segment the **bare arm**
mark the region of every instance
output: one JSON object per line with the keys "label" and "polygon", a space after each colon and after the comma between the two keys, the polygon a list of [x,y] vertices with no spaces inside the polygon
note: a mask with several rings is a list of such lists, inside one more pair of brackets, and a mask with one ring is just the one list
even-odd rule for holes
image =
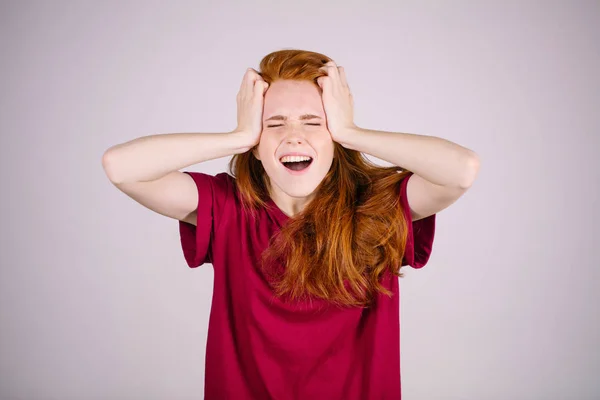
{"label": "bare arm", "polygon": [[473,151],[450,141],[438,137],[396,132],[377,131],[357,127],[348,131],[343,146],[354,150],[361,151],[401,167],[414,173],[408,182],[407,195],[411,210],[413,221],[424,218],[437,213],[453,204],[471,187],[477,176],[480,166],[479,156]]}
{"label": "bare arm", "polygon": [[238,125],[235,131],[224,133],[179,133],[159,134],[140,137],[111,147],[103,154],[102,165],[109,180],[120,190],[140,204],[160,214],[196,225],[196,213],[198,202],[198,191],[192,177],[178,170],[202,162],[248,151],[259,142],[262,126],[263,98],[267,85],[257,72],[249,68],[244,76],[237,98],[238,114]]}
{"label": "bare arm", "polygon": [[235,131],[226,133],[180,133],[160,134],[140,137],[124,143],[113,146],[104,153],[102,163],[108,178],[115,184],[152,181],[163,177],[169,173],[202,162],[235,154],[243,153],[251,148],[246,135]]}
{"label": "bare arm", "polygon": [[141,137],[109,148],[103,155],[102,164],[108,178],[117,188],[143,206],[162,215],[196,225],[196,210],[198,202],[197,188],[192,178],[178,170],[194,164],[247,151],[250,147],[244,134],[234,131],[227,133],[184,133],[162,134]]}

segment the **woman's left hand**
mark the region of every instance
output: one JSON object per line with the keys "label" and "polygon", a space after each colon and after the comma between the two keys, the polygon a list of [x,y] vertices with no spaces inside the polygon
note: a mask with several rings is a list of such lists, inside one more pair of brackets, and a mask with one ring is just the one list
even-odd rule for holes
{"label": "woman's left hand", "polygon": [[327,121],[327,126],[333,140],[340,143],[357,127],[354,123],[353,109],[354,105],[352,96],[346,78],[345,72],[343,67],[338,67],[332,60],[319,69],[328,75],[317,78],[317,82],[322,90],[322,98]]}

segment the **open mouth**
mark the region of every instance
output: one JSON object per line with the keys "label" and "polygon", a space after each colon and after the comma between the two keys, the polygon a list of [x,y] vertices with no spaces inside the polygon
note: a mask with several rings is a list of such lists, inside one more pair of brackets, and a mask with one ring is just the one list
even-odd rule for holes
{"label": "open mouth", "polygon": [[292,171],[300,171],[304,170],[309,167],[313,160],[311,157],[305,156],[285,156],[280,159],[281,163],[288,169]]}

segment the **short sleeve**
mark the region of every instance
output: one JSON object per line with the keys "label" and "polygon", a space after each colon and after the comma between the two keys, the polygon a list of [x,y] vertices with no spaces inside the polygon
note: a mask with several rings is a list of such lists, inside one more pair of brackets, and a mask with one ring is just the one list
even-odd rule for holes
{"label": "short sleeve", "polygon": [[432,250],[435,233],[435,229],[436,213],[427,217],[413,222],[407,196],[407,185],[412,173],[404,178],[401,182],[400,189],[400,200],[407,223],[408,230],[408,234],[404,256],[402,265],[409,265],[414,268],[421,268],[427,264]]}
{"label": "short sleeve", "polygon": [[192,177],[196,185],[198,192],[198,202],[196,226],[187,222],[179,221],[179,226],[180,240],[185,260],[187,264],[190,268],[195,268],[207,263],[213,263],[212,249],[215,233],[219,228],[229,197],[232,197],[232,178],[226,173],[222,173],[215,176],[197,172],[191,172],[183,171]]}

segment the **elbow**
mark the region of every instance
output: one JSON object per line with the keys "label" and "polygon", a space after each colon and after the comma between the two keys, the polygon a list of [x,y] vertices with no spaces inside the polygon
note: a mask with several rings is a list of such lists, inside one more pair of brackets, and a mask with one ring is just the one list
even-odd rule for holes
{"label": "elbow", "polygon": [[101,163],[104,171],[107,177],[111,182],[115,184],[119,182],[119,178],[116,175],[114,165],[114,159],[113,161],[114,156],[109,148],[103,153]]}
{"label": "elbow", "polygon": [[461,189],[468,189],[472,186],[478,175],[480,167],[480,159],[476,152],[470,151],[465,160],[464,165],[462,177],[460,183]]}

